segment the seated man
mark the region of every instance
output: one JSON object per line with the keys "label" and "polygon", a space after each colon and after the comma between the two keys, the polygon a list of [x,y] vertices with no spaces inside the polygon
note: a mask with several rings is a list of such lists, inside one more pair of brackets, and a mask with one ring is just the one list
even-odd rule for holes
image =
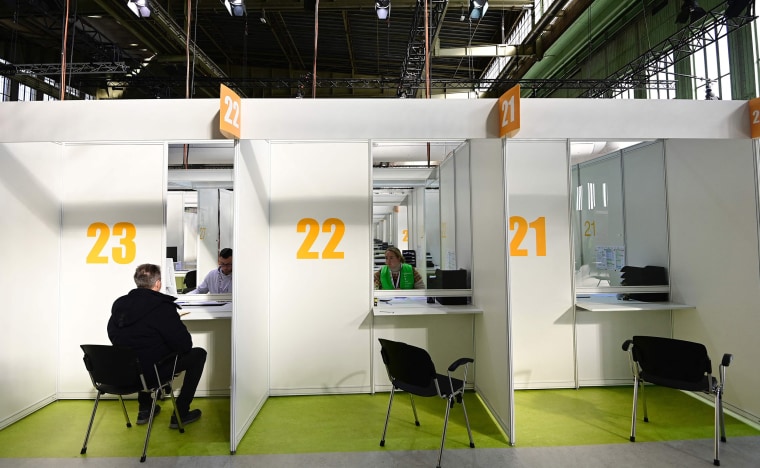
{"label": "seated man", "polygon": [[[146,378],[155,381],[154,363],[173,352],[178,352],[177,372],[185,371],[184,383],[176,400],[177,410],[184,425],[198,420],[201,416],[201,409],[189,409],[203,371],[207,354],[203,348],[193,346],[191,336],[178,313],[179,306],[174,302],[176,298],[159,292],[161,288],[161,272],[159,266],[151,264],[144,264],[137,267],[134,276],[134,280],[137,287],[114,302],[107,328],[109,338],[113,345],[124,346],[134,349],[141,363]],[[139,408],[137,424],[147,424],[153,399],[147,392],[140,392],[138,396]],[[171,428],[179,428],[176,418],[173,414],[170,425]],[[155,415],[160,412],[160,406],[156,405]]]}
{"label": "seated man", "polygon": [[232,285],[232,249],[225,248],[220,251],[218,259],[218,268],[209,272],[197,288],[188,294],[203,294],[210,293],[214,294],[227,293],[231,293]]}

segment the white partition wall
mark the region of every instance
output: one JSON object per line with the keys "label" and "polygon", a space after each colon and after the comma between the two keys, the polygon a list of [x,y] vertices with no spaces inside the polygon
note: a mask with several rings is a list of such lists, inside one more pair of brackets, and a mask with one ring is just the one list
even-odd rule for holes
{"label": "white partition wall", "polygon": [[507,249],[504,160],[501,139],[477,139],[469,142],[472,181],[472,208],[473,302],[484,310],[475,320],[475,364],[477,371],[476,389],[510,439],[514,443],[514,425],[511,339],[508,310]]}
{"label": "white partition wall", "polygon": [[68,144],[64,146],[60,284],[61,288],[60,303],[59,398],[80,398],[95,395],[92,385],[82,362],[82,352],[79,346],[84,343],[109,344],[106,327],[114,300],[135,288],[133,277],[135,268],[142,263],[164,264],[164,207],[167,167],[164,143],[151,144]]}
{"label": "white partition wall", "polygon": [[509,304],[513,343],[513,376],[516,388],[566,388],[575,386],[574,309],[569,214],[569,158],[566,141],[536,141],[508,140],[506,147],[506,176],[509,241]]}
{"label": "white partition wall", "polygon": [[58,356],[58,320],[60,224],[61,145],[45,142],[0,144],[0,197],[3,213],[0,220],[0,282],[5,285],[3,310],[0,316],[0,376],[0,394],[0,430],[55,399]]}
{"label": "white partition wall", "polygon": [[231,437],[231,452],[235,452],[237,446],[269,394],[270,355],[269,324],[270,286],[270,238],[269,234],[270,160],[269,144],[261,141],[240,141],[234,165],[235,171],[235,229],[233,290],[234,296],[232,326],[233,333],[232,350]]}
{"label": "white partition wall", "polygon": [[270,316],[271,330],[271,394],[367,392],[370,388],[370,317],[371,301],[370,227],[372,210],[369,149],[368,142],[339,142],[275,143],[271,147],[271,288]]}
{"label": "white partition wall", "polygon": [[758,194],[757,179],[758,169],[752,141],[746,140],[668,140],[665,145],[670,237],[670,265],[672,300],[696,306],[694,310],[674,311],[673,333],[675,338],[701,342],[707,346],[715,373],[723,353],[733,353],[735,358],[728,371],[725,401],[728,408],[739,408],[752,414],[751,418],[756,422],[760,421],[760,374],[757,370],[760,354],[757,332],[760,328],[760,274],[758,258]]}

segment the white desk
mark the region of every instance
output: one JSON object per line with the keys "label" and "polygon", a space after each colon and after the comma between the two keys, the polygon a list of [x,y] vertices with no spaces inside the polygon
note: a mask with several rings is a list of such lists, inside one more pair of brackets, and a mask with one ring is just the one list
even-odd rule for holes
{"label": "white desk", "polygon": [[591,295],[589,296],[577,296],[575,302],[577,307],[586,311],[599,312],[637,311],[652,310],[694,309],[694,306],[670,302],[648,302],[633,300],[618,300],[615,295]]}
{"label": "white desk", "polygon": [[181,317],[192,337],[194,346],[202,347],[208,352],[206,363],[196,394],[203,397],[230,396],[231,368],[231,330],[232,302],[224,301],[200,300],[196,297],[186,301],[181,299],[177,301],[182,307],[179,311]]}
{"label": "white desk", "polygon": [[176,301],[183,307],[180,311],[182,321],[206,320],[225,319],[231,319],[232,315],[232,302],[206,301],[185,302],[181,301]]}
{"label": "white desk", "polygon": [[373,308],[373,315],[377,317],[380,316],[397,316],[420,315],[444,315],[475,314],[482,313],[483,310],[472,305],[442,305],[437,302],[433,303],[427,303],[427,297],[401,297],[397,298],[386,298],[378,300],[378,305]]}

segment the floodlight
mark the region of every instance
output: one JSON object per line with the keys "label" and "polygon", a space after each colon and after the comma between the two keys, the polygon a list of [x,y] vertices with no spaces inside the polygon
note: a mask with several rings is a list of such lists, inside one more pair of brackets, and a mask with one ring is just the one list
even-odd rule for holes
{"label": "floodlight", "polygon": [[[728,0],[728,5],[725,11],[725,18],[734,18],[741,15],[744,10],[748,10],[749,7],[752,2],[749,0]],[[748,12],[743,13],[748,15]]]}
{"label": "floodlight", "polygon": [[705,16],[706,15],[706,11],[698,5],[697,0],[684,0],[682,6],[681,10],[676,18],[676,23],[690,23],[695,21]]}
{"label": "floodlight", "polygon": [[488,0],[470,0],[469,13],[470,19],[474,19],[479,20],[485,15],[488,8]]}
{"label": "floodlight", "polygon": [[128,0],[127,5],[128,7],[136,16],[145,18],[150,17],[151,12],[149,4],[149,0]]}
{"label": "floodlight", "polygon": [[224,4],[226,8],[231,16],[240,17],[246,15],[246,8],[244,0],[224,0]]}
{"label": "floodlight", "polygon": [[388,18],[390,14],[391,0],[375,0],[375,8],[378,19],[384,20]]}

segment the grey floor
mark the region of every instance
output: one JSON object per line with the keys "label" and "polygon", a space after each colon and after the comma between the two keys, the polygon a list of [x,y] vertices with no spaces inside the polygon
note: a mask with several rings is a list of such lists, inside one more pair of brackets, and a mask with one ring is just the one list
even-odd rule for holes
{"label": "grey floor", "polygon": [[[701,439],[686,441],[635,443],[608,445],[536,448],[518,447],[503,449],[466,449],[444,450],[442,467],[486,468],[499,467],[522,468],[558,467],[567,468],[602,468],[681,467],[688,468],[713,466],[713,439]],[[83,457],[56,459],[29,458],[21,459],[0,458],[0,467],[26,468],[135,467],[167,468],[171,467],[194,468],[303,468],[396,467],[400,468],[435,467],[438,451],[378,451],[372,452],[264,455],[248,455],[193,457],[151,457],[143,464],[139,463],[139,457],[127,458],[89,458]],[[760,468],[760,437],[736,437],[721,445],[720,459],[722,467]]]}

